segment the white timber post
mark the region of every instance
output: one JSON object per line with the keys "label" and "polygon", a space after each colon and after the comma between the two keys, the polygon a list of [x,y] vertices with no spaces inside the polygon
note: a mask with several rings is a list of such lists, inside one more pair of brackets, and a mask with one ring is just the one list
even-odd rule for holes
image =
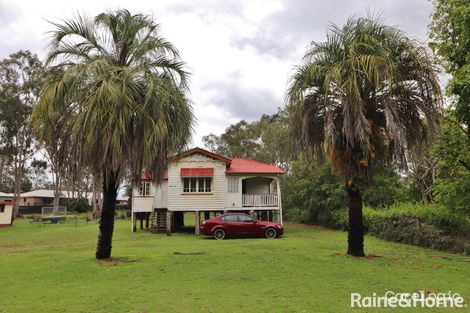
{"label": "white timber post", "polygon": [[243,207],[243,181],[244,177],[239,177],[238,182],[238,188],[240,200],[240,207]]}
{"label": "white timber post", "polygon": [[167,236],[171,236],[171,232],[172,216],[172,212],[168,210],[167,209],[166,216],[166,232]]}
{"label": "white timber post", "polygon": [[136,232],[136,223],[135,212],[132,212],[131,217],[132,215],[132,232]]}
{"label": "white timber post", "polygon": [[199,211],[195,211],[195,234],[198,235],[200,234],[200,213]]}
{"label": "white timber post", "polygon": [[281,194],[280,181],[280,177],[278,174],[277,181],[277,186],[278,204],[278,212],[277,216],[278,222],[279,224],[283,225],[282,207]]}

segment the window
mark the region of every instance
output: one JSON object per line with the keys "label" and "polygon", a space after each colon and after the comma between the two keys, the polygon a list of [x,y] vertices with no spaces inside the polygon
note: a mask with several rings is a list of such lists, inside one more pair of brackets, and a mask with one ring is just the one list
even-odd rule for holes
{"label": "window", "polygon": [[238,193],[238,177],[229,177],[228,180],[228,184],[227,189],[228,187],[228,192],[233,193]]}
{"label": "window", "polygon": [[139,195],[143,196],[147,196],[150,195],[150,182],[141,182],[139,193]]}
{"label": "window", "polygon": [[226,216],[221,218],[221,221],[224,222],[238,222],[238,220],[237,215],[228,215]]}
{"label": "window", "polygon": [[190,192],[196,192],[197,188],[197,179],[195,178],[190,178]]}
{"label": "window", "polygon": [[238,218],[240,222],[251,223],[253,223],[255,220],[251,217],[243,215],[239,215]]}
{"label": "window", "polygon": [[205,178],[198,178],[198,192],[205,192]]}
{"label": "window", "polygon": [[4,213],[5,205],[4,204],[0,204],[0,213]]}
{"label": "window", "polygon": [[212,191],[211,187],[212,179],[211,177],[186,177],[188,178],[183,178],[183,192],[186,193],[209,193]]}

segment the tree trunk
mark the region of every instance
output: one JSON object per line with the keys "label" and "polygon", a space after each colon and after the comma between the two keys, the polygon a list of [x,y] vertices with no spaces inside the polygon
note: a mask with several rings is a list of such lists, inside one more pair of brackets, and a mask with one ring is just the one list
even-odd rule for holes
{"label": "tree trunk", "polygon": [[96,181],[95,177],[93,177],[92,186],[92,211],[93,219],[96,219],[97,215],[97,195]]}
{"label": "tree trunk", "polygon": [[363,257],[364,255],[364,228],[363,221],[362,204],[362,200],[359,186],[355,182],[351,180],[347,180],[346,185],[346,189],[348,197],[349,228],[348,235],[348,254],[352,256]]}
{"label": "tree trunk", "polygon": [[17,157],[15,157],[14,170],[14,189],[13,202],[14,200],[13,210],[11,218],[11,223],[9,224],[13,225],[13,223],[16,218],[19,214],[19,203],[21,199],[21,188],[22,170],[22,166],[21,159]]}
{"label": "tree trunk", "polygon": [[114,226],[114,222],[118,182],[118,172],[111,171],[107,176],[104,172],[103,179],[103,208],[101,211],[98,242],[97,244],[96,257],[98,259],[106,259],[111,257],[112,241]]}
{"label": "tree trunk", "polygon": [[53,208],[53,212],[55,215],[58,211],[61,193],[60,182],[60,177],[58,173],[57,172],[53,175],[54,179],[54,191]]}

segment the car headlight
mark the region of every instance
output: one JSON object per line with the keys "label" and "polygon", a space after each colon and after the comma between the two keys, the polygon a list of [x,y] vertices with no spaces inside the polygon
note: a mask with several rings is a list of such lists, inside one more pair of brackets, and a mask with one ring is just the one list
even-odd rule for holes
{"label": "car headlight", "polygon": [[202,223],[202,225],[206,224],[206,223],[205,219]]}

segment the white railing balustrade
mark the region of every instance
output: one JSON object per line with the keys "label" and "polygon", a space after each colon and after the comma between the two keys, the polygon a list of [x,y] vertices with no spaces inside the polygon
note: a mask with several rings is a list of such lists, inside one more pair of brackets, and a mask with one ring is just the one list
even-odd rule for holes
{"label": "white railing balustrade", "polygon": [[278,205],[278,195],[276,194],[243,194],[242,197],[242,206],[247,207],[277,207]]}

